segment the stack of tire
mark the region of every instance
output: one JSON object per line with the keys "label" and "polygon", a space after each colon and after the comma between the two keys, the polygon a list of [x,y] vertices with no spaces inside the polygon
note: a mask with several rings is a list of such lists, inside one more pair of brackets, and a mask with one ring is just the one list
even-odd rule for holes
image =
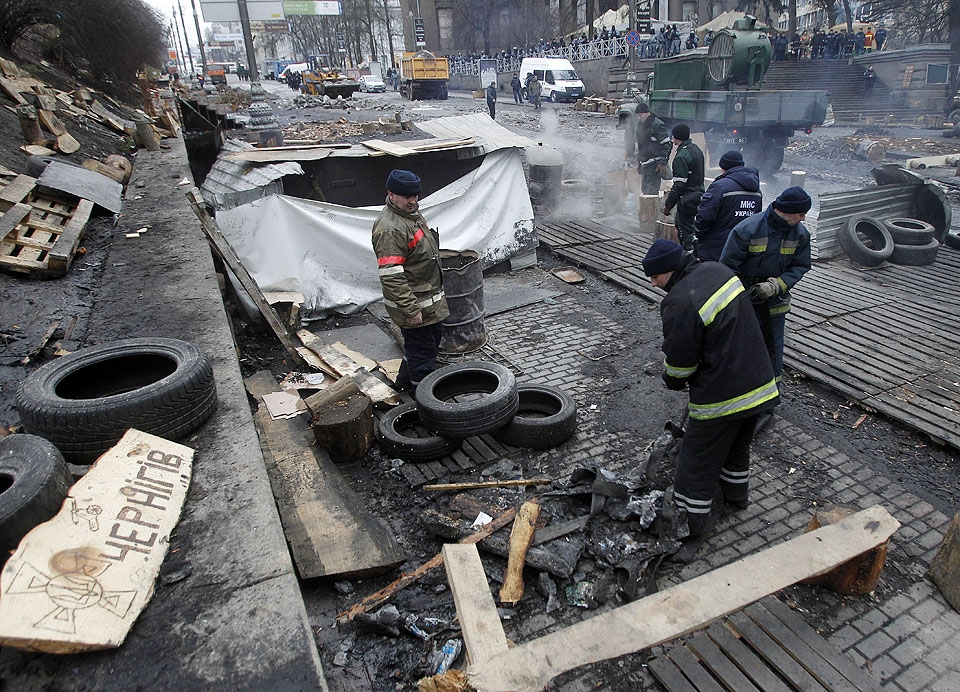
{"label": "stack of tire", "polygon": [[540,449],[556,447],[574,434],[576,427],[577,409],[573,398],[556,387],[540,384],[518,384],[512,372],[500,364],[477,361],[454,364],[440,368],[423,379],[417,387],[415,401],[395,407],[381,418],[378,428],[378,437],[382,452],[388,457],[421,462],[435,460],[457,451],[465,438],[489,433],[498,441],[513,447]]}
{"label": "stack of tire", "polygon": [[875,267],[886,261],[899,265],[918,266],[931,264],[936,260],[940,244],[935,237],[935,229],[933,225],[919,219],[898,217],[881,220],[866,216],[854,216],[849,219],[841,230],[838,238],[840,246],[854,263],[867,267]]}

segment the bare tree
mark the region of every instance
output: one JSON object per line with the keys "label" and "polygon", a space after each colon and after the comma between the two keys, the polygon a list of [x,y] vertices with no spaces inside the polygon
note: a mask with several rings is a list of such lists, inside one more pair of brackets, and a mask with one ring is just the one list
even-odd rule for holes
{"label": "bare tree", "polygon": [[[900,45],[908,45],[924,43],[954,41],[951,29],[952,13],[960,10],[953,9],[958,0],[879,0],[869,5],[869,12],[863,15],[864,21],[877,22],[882,19],[888,19],[891,35],[888,40]],[[848,12],[848,31],[851,27],[851,17]]]}
{"label": "bare tree", "polygon": [[949,11],[949,39],[951,50],[951,57],[950,61],[955,67],[950,76],[949,92],[948,96],[952,96],[960,91],[960,75],[956,66],[960,65],[960,0],[950,0]]}

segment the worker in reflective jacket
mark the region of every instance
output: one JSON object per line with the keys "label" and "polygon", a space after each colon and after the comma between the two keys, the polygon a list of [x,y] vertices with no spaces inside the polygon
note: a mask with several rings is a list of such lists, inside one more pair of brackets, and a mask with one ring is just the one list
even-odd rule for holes
{"label": "worker in reflective jacket", "polygon": [[743,509],[748,503],[750,445],[758,416],[779,404],[778,388],[753,308],[740,280],[728,267],[716,262],[701,262],[674,241],[656,239],[641,264],[652,285],[668,291],[660,306],[664,339],[662,348],[665,354],[663,381],[672,390],[689,389],[688,419],[680,447],[673,494],[677,510],[685,510],[691,536],[703,536],[714,527],[719,510],[718,501]]}
{"label": "worker in reflective jacket", "polygon": [[404,336],[404,354],[396,382],[397,389],[414,389],[423,378],[434,370],[442,333],[442,321],[450,314],[443,291],[438,232],[428,226],[419,209],[419,197],[422,191],[421,179],[414,173],[404,170],[392,170],[388,177],[386,205],[373,224],[372,238],[387,313]]}

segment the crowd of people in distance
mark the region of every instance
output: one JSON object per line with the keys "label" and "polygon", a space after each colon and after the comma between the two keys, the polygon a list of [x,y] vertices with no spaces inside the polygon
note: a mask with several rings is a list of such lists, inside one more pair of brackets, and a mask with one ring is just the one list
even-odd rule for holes
{"label": "crowd of people in distance", "polygon": [[818,28],[811,31],[805,30],[800,33],[794,33],[791,40],[785,33],[779,33],[771,39],[773,50],[773,60],[779,62],[791,60],[842,59],[852,56],[882,50],[887,38],[887,30],[881,26],[876,32],[869,26],[865,32],[862,27],[856,32],[849,32],[845,29],[824,31]]}

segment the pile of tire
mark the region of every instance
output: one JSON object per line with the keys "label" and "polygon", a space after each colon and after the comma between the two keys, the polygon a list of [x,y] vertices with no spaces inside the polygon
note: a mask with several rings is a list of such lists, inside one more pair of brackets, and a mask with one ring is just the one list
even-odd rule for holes
{"label": "pile of tire", "polygon": [[839,233],[838,240],[842,249],[854,263],[867,267],[876,267],[886,261],[899,265],[918,266],[932,264],[936,259],[940,244],[936,238],[934,226],[924,221],[912,218],[898,217],[881,220],[867,216],[854,216],[849,219]]}
{"label": "pile of tire", "polygon": [[504,366],[494,363],[475,361],[444,366],[425,377],[417,387],[415,401],[395,407],[381,418],[378,428],[378,437],[382,452],[389,457],[413,461],[432,461],[457,451],[466,437],[490,433],[497,440],[511,446],[538,449],[556,447],[575,433],[577,412],[575,401],[559,388],[540,384],[518,384],[512,372]]}

